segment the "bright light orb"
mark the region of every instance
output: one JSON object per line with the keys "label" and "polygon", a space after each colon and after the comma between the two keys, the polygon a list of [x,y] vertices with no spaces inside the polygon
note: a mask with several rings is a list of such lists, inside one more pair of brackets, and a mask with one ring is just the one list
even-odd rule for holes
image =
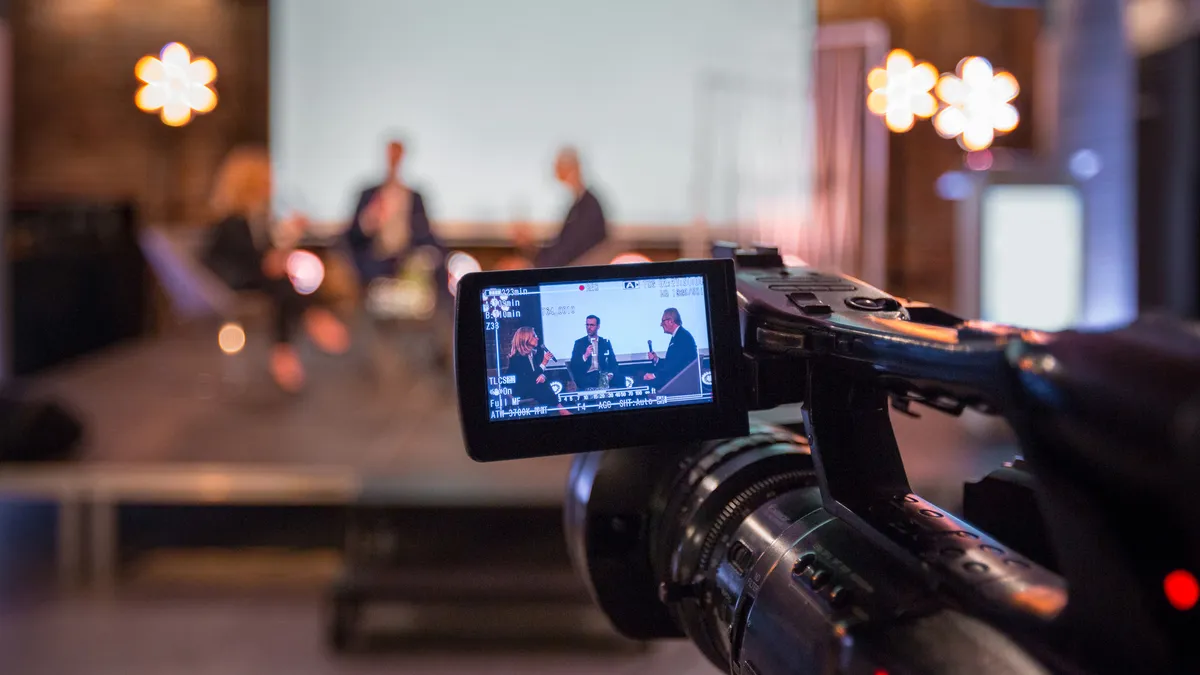
{"label": "bright light orb", "polygon": [[960,146],[969,151],[981,151],[991,146],[997,133],[1009,133],[1019,125],[1019,113],[1011,103],[1019,93],[1019,85],[1012,73],[1004,72],[995,73],[990,62],[981,57],[968,57],[959,63],[956,74],[945,74],[937,82],[935,94],[946,105],[934,118],[934,128],[943,138],[957,138]]}
{"label": "bright light orb", "polygon": [[246,337],[243,327],[237,323],[230,322],[222,325],[218,333],[218,345],[222,352],[228,355],[234,355],[242,351],[246,343]]}
{"label": "bright light orb", "polygon": [[469,254],[461,251],[454,251],[446,258],[446,265],[448,281],[448,289],[452,296],[456,295],[458,282],[468,274],[482,271],[482,267],[476,258]]}
{"label": "bright light orb", "polygon": [[874,114],[882,116],[888,128],[894,132],[901,133],[909,131],[914,125],[917,118],[929,118],[937,112],[937,102],[930,92],[938,81],[937,69],[930,63],[915,64],[911,54],[899,48],[889,53],[884,67],[874,69],[868,74],[867,83],[871,91],[867,98],[868,109]]}
{"label": "bright light orb", "polygon": [[286,269],[289,279],[296,291],[302,295],[309,295],[316,291],[324,280],[325,270],[323,263],[318,256],[308,251],[296,250],[289,254],[286,261]]}
{"label": "bright light orb", "polygon": [[647,263],[652,262],[650,258],[638,252],[626,252],[616,255],[610,262],[610,264],[628,264]]}
{"label": "bright light orb", "polygon": [[163,47],[158,58],[146,55],[135,64],[135,76],[144,83],[139,89],[135,97],[135,103],[140,110],[149,113],[158,112],[163,123],[175,127],[186,125],[193,118],[193,113],[208,113],[217,106],[217,95],[209,85],[216,79],[217,71],[214,63],[205,57],[193,61],[191,51],[181,43],[173,42]]}

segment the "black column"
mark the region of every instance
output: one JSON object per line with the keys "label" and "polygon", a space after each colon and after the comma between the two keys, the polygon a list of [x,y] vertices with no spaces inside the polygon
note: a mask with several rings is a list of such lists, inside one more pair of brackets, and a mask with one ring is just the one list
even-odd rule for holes
{"label": "black column", "polygon": [[10,184],[9,167],[11,152],[11,103],[12,59],[11,34],[9,24],[10,9],[8,0],[0,0],[0,387],[9,378],[11,358],[10,342],[11,328],[9,319],[11,315],[9,257],[7,241],[7,225],[10,210],[9,201]]}
{"label": "black column", "polygon": [[1139,301],[1142,311],[1165,312],[1179,317],[1200,318],[1200,233],[1200,130],[1200,36],[1193,36],[1141,57],[1139,66],[1138,160]]}

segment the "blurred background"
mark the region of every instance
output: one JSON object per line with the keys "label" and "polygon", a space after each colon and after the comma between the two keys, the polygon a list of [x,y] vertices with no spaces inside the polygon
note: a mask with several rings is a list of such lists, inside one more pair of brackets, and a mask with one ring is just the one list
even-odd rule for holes
{"label": "blurred background", "polygon": [[[0,659],[5,673],[220,673],[713,672],[689,643],[635,645],[613,634],[568,566],[559,519],[569,457],[482,466],[470,463],[461,446],[450,357],[454,281],[468,271],[705,257],[713,240],[777,245],[785,255],[963,315],[1045,329],[1112,326],[1149,311],[1194,318],[1199,310],[1200,3],[1195,0],[533,0],[9,0],[0,2],[0,300]],[[914,488],[952,510],[961,506],[963,480],[976,480],[1018,452],[1005,430],[983,417],[895,419]],[[766,418],[795,422],[798,411],[776,410]]]}

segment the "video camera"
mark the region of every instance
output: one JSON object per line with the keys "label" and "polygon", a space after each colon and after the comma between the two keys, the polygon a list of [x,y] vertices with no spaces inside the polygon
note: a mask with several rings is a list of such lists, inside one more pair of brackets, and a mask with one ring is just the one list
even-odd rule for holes
{"label": "video camera", "polygon": [[[1200,502],[1193,494],[1200,482],[1200,330],[1185,324],[1149,317],[1110,332],[1041,332],[960,319],[933,306],[893,297],[857,279],[784,264],[776,250],[726,248],[713,260],[481,273],[460,280],[456,312],[456,373],[466,451],[479,462],[575,452],[564,506],[569,552],[595,600],[622,634],[640,640],[688,636],[718,668],[742,675],[793,673],[883,673],[1200,672]],[[1003,542],[912,492],[893,433],[890,409],[912,414],[915,403],[952,415],[968,408],[1004,418],[1018,436],[1035,488],[1037,519],[1020,520],[1006,510],[990,515],[1010,536]],[[750,423],[747,411],[800,403],[804,423],[787,427]],[[1045,531],[1053,559],[1022,552],[1024,531]],[[608,387],[591,377],[601,367],[584,345],[605,349]]]}

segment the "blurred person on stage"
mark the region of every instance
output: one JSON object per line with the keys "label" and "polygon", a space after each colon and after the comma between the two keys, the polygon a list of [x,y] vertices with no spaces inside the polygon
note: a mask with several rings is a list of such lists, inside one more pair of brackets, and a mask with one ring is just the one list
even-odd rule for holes
{"label": "blurred person on stage", "polygon": [[[573,197],[573,202],[565,218],[557,238],[537,253],[534,263],[535,267],[554,267],[575,264],[588,264],[594,262],[588,254],[595,254],[608,237],[607,223],[601,203],[585,182],[578,151],[571,147],[564,147],[558,152],[554,166],[555,178],[570,191]],[[608,262],[610,255],[601,262]]]}
{"label": "blurred person on stage", "polygon": [[240,147],[230,152],[217,173],[211,198],[211,206],[217,221],[209,234],[203,254],[203,263],[234,291],[254,290],[263,292],[270,301],[274,344],[270,352],[269,367],[271,375],[280,388],[289,392],[299,391],[304,384],[305,372],[294,343],[301,324],[317,348],[339,355],[349,349],[349,336],[345,325],[313,296],[298,293],[287,272],[288,257],[304,235],[306,223],[300,216],[279,220],[272,217],[271,204],[273,184],[270,160],[266,150],[258,147]]}
{"label": "blurred person on stage", "polygon": [[660,324],[664,333],[671,335],[666,354],[661,358],[653,351],[649,352],[648,357],[654,364],[654,371],[645,375],[643,380],[654,381],[662,387],[698,358],[698,350],[694,337],[682,325],[683,321],[677,309],[669,308],[664,310]]}
{"label": "blurred person on stage", "polygon": [[529,326],[517,328],[512,338],[508,366],[504,374],[514,376],[516,380],[513,390],[518,399],[534,399],[538,404],[558,408],[560,413],[566,415],[570,412],[563,409],[544,372],[544,368],[554,357],[544,346],[540,345],[535,329]]}
{"label": "blurred person on stage", "polygon": [[446,248],[433,232],[421,193],[408,186],[402,176],[402,165],[406,148],[402,141],[393,139],[387,144],[386,153],[387,166],[383,181],[362,191],[346,236],[363,287],[379,277],[394,277],[412,252],[427,247],[435,249],[440,256],[438,275],[442,274]]}
{"label": "blurred person on stage", "polygon": [[[618,366],[615,353],[609,340],[599,336],[600,319],[595,315],[588,315],[585,321],[586,335],[575,341],[569,368],[576,385],[580,390],[604,388],[615,378]],[[602,386],[601,374],[607,375]]]}

